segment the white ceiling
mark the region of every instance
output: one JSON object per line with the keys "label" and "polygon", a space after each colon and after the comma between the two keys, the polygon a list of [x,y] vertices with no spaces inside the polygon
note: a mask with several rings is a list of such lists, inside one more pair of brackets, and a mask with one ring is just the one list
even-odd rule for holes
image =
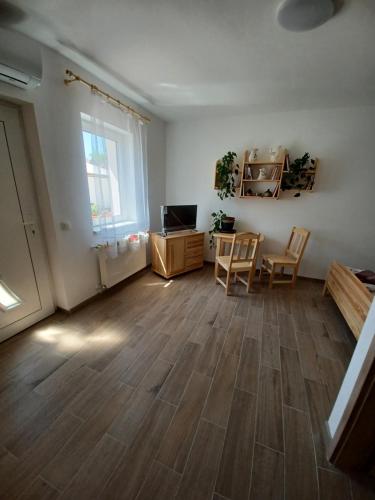
{"label": "white ceiling", "polygon": [[281,0],[26,0],[11,0],[29,15],[16,28],[53,47],[62,46],[73,59],[82,56],[82,64],[93,62],[124,84],[129,96],[164,118],[172,120],[192,115],[291,110],[375,103],[375,0],[346,0],[340,11],[325,24],[310,32],[296,33],[285,31],[275,23],[276,9]]}

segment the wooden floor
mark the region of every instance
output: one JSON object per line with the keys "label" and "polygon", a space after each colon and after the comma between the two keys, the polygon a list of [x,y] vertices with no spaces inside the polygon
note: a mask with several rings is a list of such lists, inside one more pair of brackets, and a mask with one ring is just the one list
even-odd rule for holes
{"label": "wooden floor", "polygon": [[357,500],[375,498],[369,490],[332,468],[325,458],[324,423],[333,403],[354,345],[347,328],[330,298],[321,298],[321,283],[301,279],[295,289],[257,287],[255,292],[247,297],[242,286],[235,289],[237,296],[225,297],[224,289],[214,284],[213,267],[166,281],[147,271],[131,282],[69,316],[58,314],[0,346],[0,499],[135,499],[139,500],[200,499],[219,500],[316,499]]}

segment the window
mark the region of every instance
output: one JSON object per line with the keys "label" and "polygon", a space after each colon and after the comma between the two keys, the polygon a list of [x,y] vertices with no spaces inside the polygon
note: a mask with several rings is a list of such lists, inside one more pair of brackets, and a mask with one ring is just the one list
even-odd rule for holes
{"label": "window", "polygon": [[4,312],[15,308],[19,306],[22,302],[18,296],[0,279],[0,310]]}
{"label": "window", "polygon": [[81,113],[83,141],[85,154],[86,168],[90,200],[92,225],[94,233],[108,239],[115,235],[124,236],[133,232],[148,230],[147,223],[148,213],[143,168],[136,169],[137,161],[143,161],[143,156],[135,151],[136,137],[132,131],[123,129]]}

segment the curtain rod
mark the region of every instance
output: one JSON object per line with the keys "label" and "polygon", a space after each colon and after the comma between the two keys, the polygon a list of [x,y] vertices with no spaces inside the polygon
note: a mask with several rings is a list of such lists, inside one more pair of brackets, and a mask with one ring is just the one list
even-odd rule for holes
{"label": "curtain rod", "polygon": [[77,81],[90,88],[93,93],[99,94],[103,96],[112,104],[120,108],[125,110],[134,116],[138,118],[144,123],[150,123],[151,119],[139,113],[130,106],[115,98],[106,92],[102,90],[95,85],[90,83],[79,76],[75,74],[71,71],[67,69],[65,72],[69,78],[64,79],[65,86]]}

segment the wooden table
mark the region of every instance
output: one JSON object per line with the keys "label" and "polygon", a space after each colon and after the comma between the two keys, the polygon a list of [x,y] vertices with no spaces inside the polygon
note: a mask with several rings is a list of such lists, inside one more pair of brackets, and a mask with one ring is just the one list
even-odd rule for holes
{"label": "wooden table", "polygon": [[[234,236],[237,234],[238,235],[244,234],[247,232],[229,233],[223,233],[217,232],[219,233],[213,233],[213,237],[217,240],[216,243],[215,266],[215,270],[216,272],[217,262],[216,256],[217,257],[220,255],[225,255],[225,245],[228,244],[232,244]],[[259,242],[261,243],[263,242],[265,238],[263,234],[260,234]]]}

